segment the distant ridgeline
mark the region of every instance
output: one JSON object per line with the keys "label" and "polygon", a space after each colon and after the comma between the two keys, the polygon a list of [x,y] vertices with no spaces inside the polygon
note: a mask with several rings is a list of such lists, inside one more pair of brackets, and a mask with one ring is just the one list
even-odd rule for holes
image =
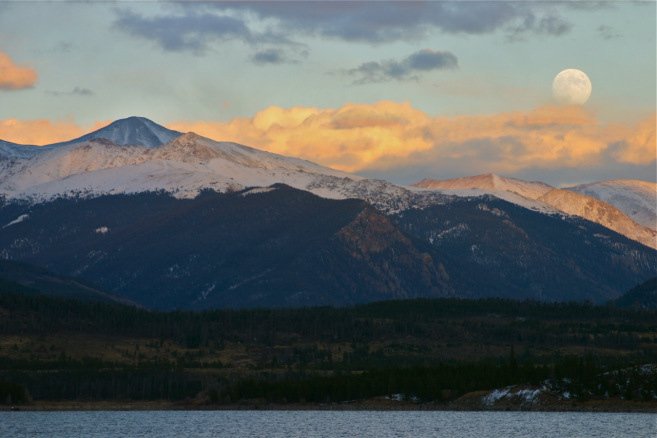
{"label": "distant ridgeline", "polygon": [[611,302],[614,306],[622,307],[645,310],[657,310],[657,277],[655,277],[630,290],[619,298]]}

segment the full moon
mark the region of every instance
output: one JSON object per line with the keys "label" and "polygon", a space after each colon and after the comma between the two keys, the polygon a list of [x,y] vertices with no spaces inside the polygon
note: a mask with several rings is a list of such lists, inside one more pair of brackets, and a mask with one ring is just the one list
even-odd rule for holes
{"label": "full moon", "polygon": [[589,99],[592,89],[591,81],[585,73],[576,69],[567,69],[557,74],[553,81],[552,87],[553,95],[558,102],[564,104],[583,104]]}

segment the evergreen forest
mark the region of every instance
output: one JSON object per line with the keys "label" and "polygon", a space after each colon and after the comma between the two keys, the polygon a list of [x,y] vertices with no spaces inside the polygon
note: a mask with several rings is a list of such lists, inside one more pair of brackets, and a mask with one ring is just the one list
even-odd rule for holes
{"label": "evergreen forest", "polygon": [[48,297],[16,284],[3,283],[0,295],[0,404],[7,406],[45,402],[82,401],[154,401],[209,408],[303,404],[327,405],[379,398],[402,400],[418,406],[446,407],[470,393],[518,385],[541,387],[567,396],[572,404],[603,400],[634,401],[654,407],[657,394],[657,328],[655,311],[596,306],[586,303],[551,303],[497,299],[422,299],[378,302],[345,308],[332,307],[164,312],[117,304]]}

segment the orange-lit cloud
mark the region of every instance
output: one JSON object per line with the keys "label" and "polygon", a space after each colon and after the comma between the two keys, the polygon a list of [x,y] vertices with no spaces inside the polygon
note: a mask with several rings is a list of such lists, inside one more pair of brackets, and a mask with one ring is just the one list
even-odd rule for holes
{"label": "orange-lit cloud", "polygon": [[[349,104],[337,109],[321,109],[309,107],[282,108],[273,106],[259,112],[253,118],[237,118],[227,122],[199,121],[180,121],[167,124],[168,128],[184,132],[192,131],[218,141],[230,141],[288,156],[304,158],[323,165],[350,172],[370,171],[383,172],[412,167],[440,171],[446,170],[468,174],[491,172],[509,175],[528,169],[554,169],[608,166],[612,163],[626,163],[634,165],[648,165],[656,159],[655,114],[633,126],[619,123],[599,124],[594,114],[579,106],[545,106],[526,112],[518,111],[487,115],[448,117],[431,117],[407,103],[384,102],[372,104]],[[0,139],[18,143],[40,145],[70,140],[107,125],[110,121],[100,121],[88,126],[77,125],[73,119],[24,121],[9,119],[0,121]]]}
{"label": "orange-lit cloud", "polygon": [[635,164],[647,164],[655,160],[655,117],[650,117],[633,127],[621,124],[600,124],[592,113],[579,106],[544,106],[529,112],[510,112],[488,115],[449,117],[431,117],[406,103],[380,102],[372,105],[348,104],[338,109],[322,109],[303,107],[288,108],[269,107],[252,118],[239,118],[225,123],[201,121],[193,122],[183,121],[167,124],[168,128],[185,132],[192,131],[215,140],[237,142],[284,155],[300,157],[328,166],[352,172],[370,169],[386,170],[401,166],[439,164],[447,162],[466,163],[487,172],[511,173],[531,167],[550,169],[563,167],[594,166],[610,159]]}
{"label": "orange-lit cloud", "polygon": [[615,154],[615,158],[619,161],[634,164],[639,164],[649,162],[656,159],[657,151],[657,136],[656,132],[657,120],[657,113],[642,121],[630,132],[625,135],[623,141]]}
{"label": "orange-lit cloud", "polygon": [[46,119],[42,119],[23,121],[15,119],[0,120],[0,139],[11,142],[20,144],[43,145],[66,141],[73,139],[108,125],[112,121],[100,121],[94,122],[92,126],[83,127],[75,123],[72,119],[58,120],[53,121]]}
{"label": "orange-lit cloud", "polygon": [[37,73],[31,68],[14,64],[10,57],[0,51],[0,90],[14,90],[32,87],[37,81],[38,77]]}
{"label": "orange-lit cloud", "polygon": [[420,111],[412,108],[408,103],[379,102],[373,105],[348,104],[336,110],[298,107],[287,109],[269,107],[250,119],[240,118],[227,123],[191,122],[182,121],[168,124],[168,128],[183,131],[193,131],[216,140],[237,142],[284,155],[300,157],[328,166],[349,171],[361,170],[382,156],[406,157],[413,152],[430,148],[431,144],[422,138],[421,129],[430,122],[430,118]]}

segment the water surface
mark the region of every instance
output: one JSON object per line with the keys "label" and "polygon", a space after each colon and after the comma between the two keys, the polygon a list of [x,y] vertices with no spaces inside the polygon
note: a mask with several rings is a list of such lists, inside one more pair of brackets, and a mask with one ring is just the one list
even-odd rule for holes
{"label": "water surface", "polygon": [[330,437],[410,437],[496,437],[612,437],[657,438],[657,414],[623,413],[523,412],[390,411],[126,411],[88,411],[84,412],[0,412],[0,436],[4,438],[47,437],[51,438],[160,437],[292,437],[307,438]]}

